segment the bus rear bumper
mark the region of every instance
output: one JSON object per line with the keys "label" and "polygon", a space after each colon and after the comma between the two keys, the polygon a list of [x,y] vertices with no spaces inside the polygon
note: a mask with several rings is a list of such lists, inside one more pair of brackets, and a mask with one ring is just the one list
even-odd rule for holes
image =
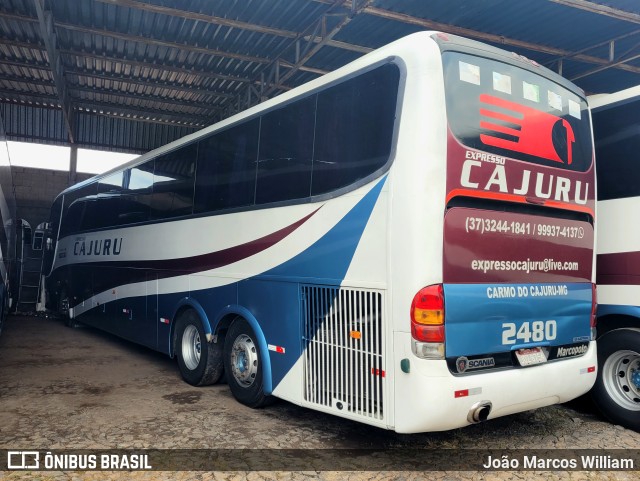
{"label": "bus rear bumper", "polygon": [[[448,430],[466,426],[478,420],[491,419],[568,401],[588,392],[595,382],[597,373],[596,342],[591,341],[587,352],[581,356],[519,369],[498,370],[457,376],[451,374],[444,361],[422,360],[409,353],[405,356],[410,360],[410,373],[403,372],[399,365],[394,367],[394,431],[401,433],[410,433]],[[395,333],[396,352],[407,352],[405,348],[399,349],[399,342],[409,346],[409,334]]]}

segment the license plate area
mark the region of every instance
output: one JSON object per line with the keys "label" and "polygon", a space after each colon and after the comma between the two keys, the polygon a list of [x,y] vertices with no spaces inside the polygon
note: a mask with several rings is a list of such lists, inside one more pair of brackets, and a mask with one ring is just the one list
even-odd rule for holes
{"label": "license plate area", "polygon": [[543,348],[539,347],[534,347],[530,348],[525,348],[516,350],[515,353],[517,359],[520,366],[525,367],[545,363],[547,360],[548,355]]}

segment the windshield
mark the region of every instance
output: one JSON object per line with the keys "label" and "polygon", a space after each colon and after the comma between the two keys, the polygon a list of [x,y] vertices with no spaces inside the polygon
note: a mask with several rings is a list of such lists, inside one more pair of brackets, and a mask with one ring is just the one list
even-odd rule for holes
{"label": "windshield", "polygon": [[588,171],[592,162],[592,149],[589,118],[586,102],[583,98],[552,81],[529,71],[503,62],[456,52],[444,52],[443,57],[447,111],[450,128],[457,140],[467,147],[506,157],[547,166],[582,172]]}

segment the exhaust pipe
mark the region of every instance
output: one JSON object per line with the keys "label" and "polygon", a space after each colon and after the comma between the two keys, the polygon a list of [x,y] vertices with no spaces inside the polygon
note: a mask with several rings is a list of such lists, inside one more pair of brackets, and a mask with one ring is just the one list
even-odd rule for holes
{"label": "exhaust pipe", "polygon": [[468,422],[473,423],[477,423],[482,422],[487,420],[492,408],[492,403],[489,401],[480,401],[472,406],[468,414],[467,418]]}

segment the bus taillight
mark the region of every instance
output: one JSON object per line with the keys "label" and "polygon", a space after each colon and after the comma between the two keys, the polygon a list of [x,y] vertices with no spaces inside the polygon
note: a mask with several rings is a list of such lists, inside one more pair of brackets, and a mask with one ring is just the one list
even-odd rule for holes
{"label": "bus taillight", "polygon": [[415,355],[421,358],[436,359],[444,359],[444,343],[445,339],[444,324],[445,314],[443,285],[439,284],[425,287],[416,294],[412,302],[410,314],[411,318],[412,350]]}

